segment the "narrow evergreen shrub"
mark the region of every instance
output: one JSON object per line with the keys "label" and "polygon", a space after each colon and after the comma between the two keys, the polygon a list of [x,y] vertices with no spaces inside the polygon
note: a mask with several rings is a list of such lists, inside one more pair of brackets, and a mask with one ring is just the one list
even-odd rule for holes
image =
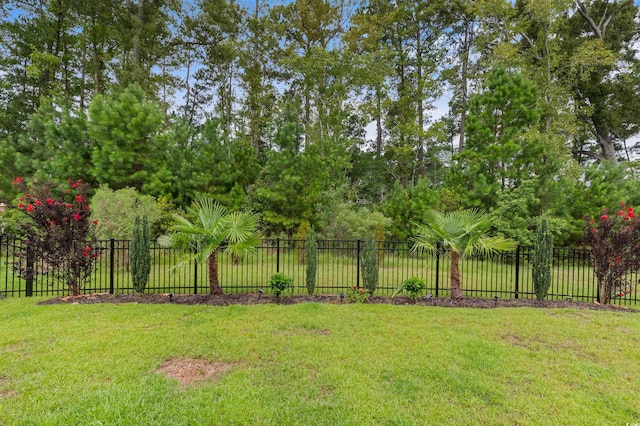
{"label": "narrow evergreen shrub", "polygon": [[361,267],[363,283],[363,286],[373,294],[377,287],[379,279],[377,261],[377,251],[375,241],[371,240],[363,240],[363,248],[361,256]]}
{"label": "narrow evergreen shrub", "polygon": [[136,217],[133,232],[133,237],[129,253],[131,270],[134,290],[138,293],[143,293],[148,282],[151,267],[150,246],[150,233],[148,220],[146,216],[141,217]]}
{"label": "narrow evergreen shrub", "polygon": [[316,283],[317,259],[317,242],[315,234],[312,229],[306,236],[305,245],[306,269],[306,279],[305,283],[309,295],[313,294],[315,289]]}
{"label": "narrow evergreen shrub", "polygon": [[551,272],[553,260],[553,237],[547,226],[546,220],[542,219],[537,229],[532,262],[532,278],[535,292],[537,299],[542,300],[546,298],[551,284]]}

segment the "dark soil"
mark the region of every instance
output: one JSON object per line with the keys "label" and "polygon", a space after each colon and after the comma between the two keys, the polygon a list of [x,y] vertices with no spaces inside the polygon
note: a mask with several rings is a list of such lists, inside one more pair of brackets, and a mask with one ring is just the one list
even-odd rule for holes
{"label": "dark soil", "polygon": [[[119,294],[95,293],[78,296],[69,296],[54,298],[39,303],[42,304],[81,304],[104,303],[132,303],[161,304],[168,303],[184,305],[201,305],[226,306],[231,305],[280,304],[285,305],[309,302],[339,304],[348,304],[347,298],[341,302],[339,295],[298,295],[279,298],[272,296],[252,294],[232,294],[219,296],[178,294]],[[640,313],[640,310],[632,309],[619,305],[601,305],[597,303],[592,303],[569,301],[560,301],[529,299],[489,299],[467,298],[455,300],[447,298],[431,298],[421,297],[415,302],[406,297],[372,296],[367,303],[376,304],[411,305],[453,307],[480,308],[511,307],[562,308],[570,308],[600,310],[617,311]]]}

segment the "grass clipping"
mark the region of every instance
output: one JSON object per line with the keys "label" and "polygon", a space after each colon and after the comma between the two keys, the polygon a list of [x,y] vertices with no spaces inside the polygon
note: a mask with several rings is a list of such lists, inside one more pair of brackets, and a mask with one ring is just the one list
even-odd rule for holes
{"label": "grass clipping", "polygon": [[163,374],[167,377],[176,380],[184,387],[193,383],[197,383],[217,379],[225,372],[231,369],[236,364],[219,362],[211,362],[201,359],[181,359],[175,358],[167,361],[160,366],[155,372]]}

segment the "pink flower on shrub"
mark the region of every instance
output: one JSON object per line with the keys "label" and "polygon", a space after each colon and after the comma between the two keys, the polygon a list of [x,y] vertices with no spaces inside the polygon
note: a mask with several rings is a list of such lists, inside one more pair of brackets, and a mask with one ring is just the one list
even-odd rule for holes
{"label": "pink flower on shrub", "polygon": [[18,208],[20,208],[20,209],[25,207],[25,204],[20,203],[19,205],[18,203]]}
{"label": "pink flower on shrub", "polygon": [[98,225],[98,220],[93,220],[93,224],[96,225]]}
{"label": "pink flower on shrub", "polygon": [[84,200],[83,199],[81,195],[77,195],[75,198],[75,201],[79,203],[80,203]]}
{"label": "pink flower on shrub", "polygon": [[23,178],[21,177],[16,177],[14,181],[15,183],[19,183],[23,182]]}
{"label": "pink flower on shrub", "polygon": [[33,205],[29,204],[26,209],[29,212],[33,212],[34,208]]}
{"label": "pink flower on shrub", "polygon": [[80,214],[76,213],[75,215],[74,213],[74,219],[75,221],[79,221],[80,219]]}
{"label": "pink flower on shrub", "polygon": [[54,204],[54,200],[52,198],[48,198],[45,200],[48,205],[48,206],[52,206]]}
{"label": "pink flower on shrub", "polygon": [[607,215],[602,215],[601,218],[601,220],[605,221],[610,217]]}
{"label": "pink flower on shrub", "polygon": [[620,211],[617,211],[617,215],[620,216],[624,215],[625,213],[626,212],[622,210],[618,210]]}

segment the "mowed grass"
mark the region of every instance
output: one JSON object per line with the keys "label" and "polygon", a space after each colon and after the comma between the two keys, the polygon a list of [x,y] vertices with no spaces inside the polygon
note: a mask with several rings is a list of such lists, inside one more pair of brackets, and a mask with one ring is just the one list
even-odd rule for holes
{"label": "mowed grass", "polygon": [[[83,424],[154,425],[236,424],[279,425],[308,424],[313,425],[512,424],[613,424],[640,423],[640,381],[636,380],[640,365],[640,315],[635,313],[509,308],[480,310],[413,306],[304,304],[213,307],[165,305],[35,305],[35,299],[0,300],[0,424],[51,425]],[[184,387],[154,370],[172,358],[194,358],[234,364],[218,378]]]}

